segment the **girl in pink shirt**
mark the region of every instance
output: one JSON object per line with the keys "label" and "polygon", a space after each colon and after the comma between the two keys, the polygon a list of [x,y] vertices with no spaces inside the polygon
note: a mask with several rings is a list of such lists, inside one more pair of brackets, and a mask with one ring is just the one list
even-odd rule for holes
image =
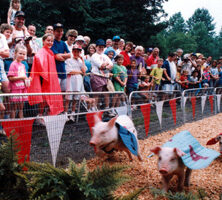
{"label": "girl in pink shirt", "polygon": [[[20,63],[24,60],[27,53],[27,50],[25,46],[21,45],[17,45],[15,51],[15,60],[11,63],[8,74],[9,84],[9,88],[10,86],[11,93],[27,93],[27,88],[30,84],[30,80],[26,75],[26,70],[24,64]],[[28,100],[27,96],[14,96],[9,98],[12,103],[12,105],[11,110],[12,108],[11,114],[11,118],[15,118],[16,109],[17,110],[19,110],[19,118],[23,118],[23,111],[24,101],[26,101]]]}

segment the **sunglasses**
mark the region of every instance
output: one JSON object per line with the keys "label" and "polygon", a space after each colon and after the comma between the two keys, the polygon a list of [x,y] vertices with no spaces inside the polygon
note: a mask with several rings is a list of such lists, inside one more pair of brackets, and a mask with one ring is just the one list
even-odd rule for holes
{"label": "sunglasses", "polygon": [[72,37],[77,38],[77,36],[73,35],[69,35],[69,37]]}

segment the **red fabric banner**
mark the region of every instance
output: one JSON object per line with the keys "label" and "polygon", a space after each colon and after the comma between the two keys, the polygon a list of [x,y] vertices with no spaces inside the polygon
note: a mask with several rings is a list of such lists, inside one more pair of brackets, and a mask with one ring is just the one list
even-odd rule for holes
{"label": "red fabric banner", "polygon": [[31,141],[32,131],[32,127],[34,120],[34,119],[30,120],[24,120],[12,121],[2,122],[2,124],[3,128],[6,133],[7,136],[9,137],[12,131],[15,130],[15,134],[17,135],[17,139],[19,142],[20,150],[18,154],[19,159],[18,162],[18,163],[22,163],[25,161],[29,161],[30,159]]}
{"label": "red fabric banner", "polygon": [[213,113],[213,109],[214,105],[213,107],[214,99],[213,98],[215,97],[211,96],[213,95],[209,96],[209,100],[211,109],[211,113]]}
{"label": "red fabric banner", "polygon": [[145,105],[141,105],[140,108],[144,118],[144,124],[145,128],[146,136],[148,135],[150,122],[150,118],[151,104],[147,104]]}
{"label": "red fabric banner", "polygon": [[195,111],[196,101],[196,97],[194,95],[192,98],[191,96],[191,101],[193,113],[193,118],[195,118]]}
{"label": "red fabric banner", "polygon": [[175,125],[176,125],[176,99],[173,99],[169,101],[169,105],[170,105],[173,117]]}
{"label": "red fabric banner", "polygon": [[[94,115],[98,113],[96,112],[91,112],[93,113],[88,113],[87,112],[86,117],[90,130],[92,136],[92,129],[91,131],[92,127],[94,127],[95,124]],[[99,118],[102,119],[103,112],[101,111],[102,112],[98,112]]]}

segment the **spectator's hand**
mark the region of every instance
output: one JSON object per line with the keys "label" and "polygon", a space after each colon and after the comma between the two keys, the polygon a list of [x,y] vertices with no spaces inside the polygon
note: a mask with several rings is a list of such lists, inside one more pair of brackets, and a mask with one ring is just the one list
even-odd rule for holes
{"label": "spectator's hand", "polygon": [[17,78],[21,79],[19,80],[24,80],[24,81],[28,78],[26,76],[22,76]]}

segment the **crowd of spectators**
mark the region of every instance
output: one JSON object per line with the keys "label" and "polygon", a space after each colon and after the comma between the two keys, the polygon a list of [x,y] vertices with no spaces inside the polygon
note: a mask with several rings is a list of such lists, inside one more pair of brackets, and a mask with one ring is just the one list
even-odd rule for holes
{"label": "crowd of spectators", "polygon": [[[32,24],[25,26],[26,15],[21,9],[21,4],[19,0],[12,0],[8,14],[7,23],[1,24],[0,31],[0,72],[1,92],[6,93],[47,92],[100,92],[103,96],[105,104],[105,108],[116,107],[126,103],[124,97],[118,94],[114,95],[111,102],[109,95],[102,92],[109,91],[124,91],[128,96],[132,91],[164,90],[169,91],[196,88],[218,87],[222,86],[222,59],[216,60],[212,60],[212,56],[206,57],[200,53],[184,53],[182,49],[178,49],[168,54],[168,56],[165,60],[159,56],[160,51],[158,47],[146,49],[129,41],[125,43],[125,40],[117,35],[105,40],[99,39],[92,44],[90,37],[79,35],[77,30],[73,29],[69,29],[65,35],[67,41],[63,41],[64,33],[63,25],[59,23],[52,25],[48,25],[45,29],[45,34],[41,37],[36,37],[36,26]],[[100,107],[99,94],[95,94],[93,97],[86,95],[63,95],[60,100],[65,102],[61,104],[62,110],[53,110],[53,99],[48,98],[34,99],[29,100],[30,104],[40,103],[39,110],[39,115],[42,115],[45,107],[48,106],[51,114],[58,114],[63,111],[65,113],[71,110],[72,114],[76,112],[76,101],[83,100],[87,103],[88,111],[95,111]],[[23,103],[28,100],[27,97],[11,97],[0,100],[1,119],[6,114],[13,118],[15,118],[16,110],[20,110],[18,116],[22,118]],[[149,96],[144,92],[145,99],[149,101]],[[72,108],[70,108],[70,102],[72,102]]]}

